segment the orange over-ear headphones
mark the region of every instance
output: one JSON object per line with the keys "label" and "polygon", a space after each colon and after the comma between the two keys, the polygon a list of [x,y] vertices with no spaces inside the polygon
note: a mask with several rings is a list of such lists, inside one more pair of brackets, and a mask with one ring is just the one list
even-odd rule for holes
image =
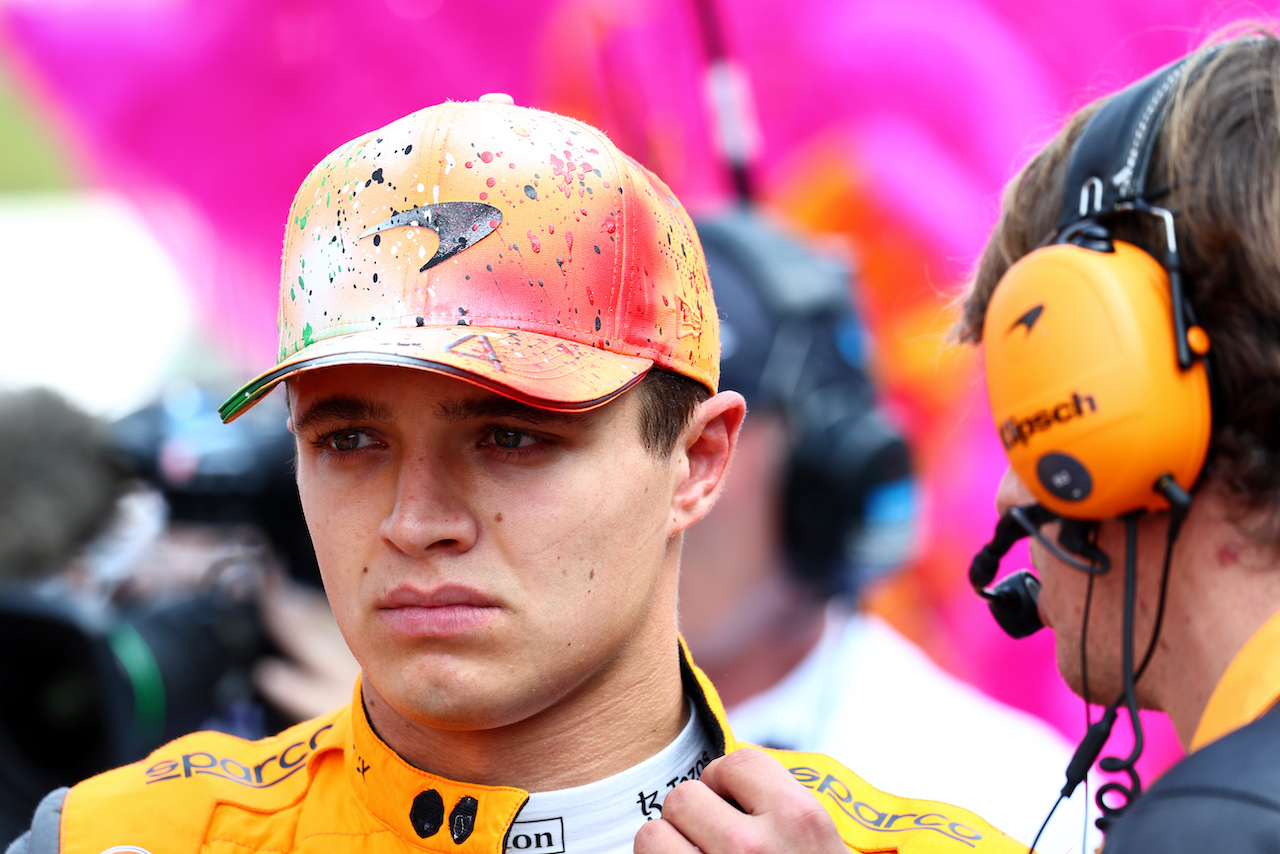
{"label": "orange over-ear headphones", "polygon": [[[1101,520],[1140,510],[1165,510],[1173,483],[1183,495],[1195,482],[1206,459],[1211,427],[1210,381],[1206,361],[1210,343],[1185,297],[1173,213],[1150,203],[1146,185],[1152,150],[1173,94],[1185,70],[1185,59],[1137,83],[1113,97],[1087,123],[1073,149],[1067,172],[1062,213],[1051,245],[1034,250],[1009,268],[993,292],[983,326],[988,393],[994,419],[1012,467],[1042,506],[1067,519]],[[1112,236],[1108,227],[1120,217],[1154,217],[1162,221],[1165,245],[1162,260]]]}

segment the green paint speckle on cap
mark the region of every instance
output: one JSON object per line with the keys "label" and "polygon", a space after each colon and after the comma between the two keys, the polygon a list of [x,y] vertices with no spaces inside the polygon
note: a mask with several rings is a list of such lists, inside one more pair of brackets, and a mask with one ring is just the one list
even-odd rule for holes
{"label": "green paint speckle on cap", "polygon": [[302,343],[304,347],[309,346],[314,342],[312,325],[308,322],[304,327],[302,337]]}
{"label": "green paint speckle on cap", "polygon": [[304,215],[299,218],[299,226],[300,230],[304,230],[306,226],[307,219],[307,215]]}

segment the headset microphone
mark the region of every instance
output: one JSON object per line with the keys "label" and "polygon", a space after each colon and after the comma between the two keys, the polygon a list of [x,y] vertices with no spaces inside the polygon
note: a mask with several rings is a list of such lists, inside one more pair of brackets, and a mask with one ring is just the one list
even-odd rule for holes
{"label": "headset microphone", "polygon": [[[1031,535],[1019,515],[1007,511],[998,522],[992,539],[973,558],[969,571],[969,580],[976,593],[987,601],[993,617],[1005,632],[1015,638],[1024,638],[1044,627],[1036,608],[1041,584],[1030,571],[1023,569],[1008,576],[992,587],[988,587],[994,579],[1001,560],[1018,541]],[[1037,519],[1048,512],[1037,504],[1029,507],[1013,509],[1031,512]]]}
{"label": "headset microphone", "polygon": [[1037,608],[1037,602],[1040,592],[1040,581],[1028,569],[1021,569],[1007,577],[991,588],[981,590],[980,595],[987,599],[989,608],[993,616],[1002,629],[1013,638],[1018,639],[1029,636],[1044,627]]}
{"label": "headset microphone", "polygon": [[[1089,574],[1106,573],[1110,567],[1110,558],[1093,543],[1094,523],[1063,518],[1039,504],[1012,507],[1001,516],[991,540],[973,558],[969,571],[969,581],[978,595],[986,600],[997,623],[1014,639],[1026,637],[1044,627],[1036,607],[1041,582],[1029,570],[1023,569],[1011,574],[992,587],[988,587],[995,578],[1000,562],[1016,542],[1026,537],[1034,538],[1061,561]],[[1061,523],[1057,544],[1040,533],[1040,526],[1052,521]]]}

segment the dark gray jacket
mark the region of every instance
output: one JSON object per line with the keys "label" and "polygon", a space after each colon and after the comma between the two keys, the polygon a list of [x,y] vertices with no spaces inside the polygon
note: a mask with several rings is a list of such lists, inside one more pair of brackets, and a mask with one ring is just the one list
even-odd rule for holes
{"label": "dark gray jacket", "polygon": [[1104,854],[1136,854],[1140,852],[1163,852],[1167,854],[1203,854],[1220,851],[1235,854],[1280,853],[1280,706],[1253,722],[1187,756],[1167,772],[1116,823],[1106,835]]}

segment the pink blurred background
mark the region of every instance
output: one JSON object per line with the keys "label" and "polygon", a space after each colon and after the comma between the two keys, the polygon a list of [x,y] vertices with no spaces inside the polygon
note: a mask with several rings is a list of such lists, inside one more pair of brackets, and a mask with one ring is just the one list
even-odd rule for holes
{"label": "pink blurred background", "polygon": [[[1002,186],[1073,109],[1172,60],[1227,24],[1275,12],[1255,4],[1182,0],[1081,0],[1067,5],[1007,0],[714,0],[727,52],[746,69],[762,142],[750,172],[761,204],[848,248],[862,270],[857,298],[876,343],[872,367],[917,451],[926,494],[926,540],[920,559],[874,593],[870,603],[950,670],[1000,699],[1041,716],[1075,741],[1084,731],[1084,710],[1057,677],[1049,633],[1016,643],[1002,635],[964,582],[968,560],[992,532],[994,490],[1004,462],[987,414],[977,353],[948,345],[951,307],[995,219]],[[602,127],[623,148],[660,174],[693,211],[726,203],[732,190],[716,150],[703,86],[707,55],[693,0],[546,0],[539,2],[446,3],[441,0],[0,0],[0,61],[26,103],[68,151],[75,185],[117,191],[131,199],[186,273],[202,323],[237,376],[255,373],[272,359],[280,239],[292,194],[312,165],[345,140],[428,104],[502,90],[521,104],[564,112]],[[1146,780],[1180,755],[1168,723],[1151,716],[1142,768]],[[1127,728],[1120,726],[1111,749],[1127,751]],[[1027,562],[1023,549],[1005,561],[1008,568]]]}

